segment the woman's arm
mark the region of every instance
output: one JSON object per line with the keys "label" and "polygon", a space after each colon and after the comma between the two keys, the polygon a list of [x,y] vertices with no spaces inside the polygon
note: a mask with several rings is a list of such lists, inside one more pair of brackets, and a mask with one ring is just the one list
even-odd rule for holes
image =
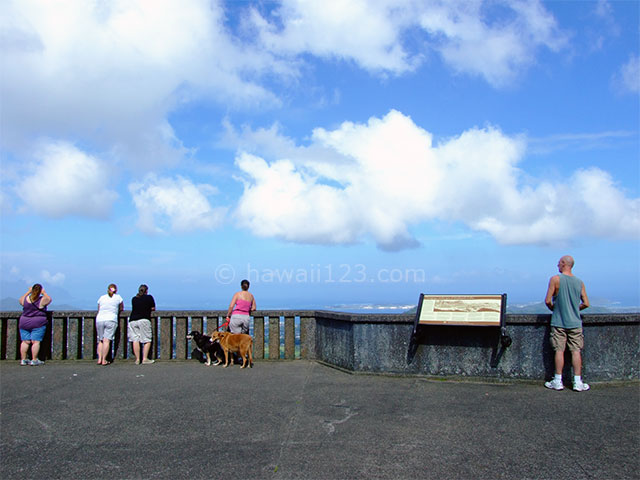
{"label": "woman's arm", "polygon": [[24,306],[24,302],[26,298],[31,292],[31,287],[21,298],[20,296],[19,302],[21,306]]}
{"label": "woman's arm", "polygon": [[227,317],[230,317],[232,313],[234,307],[237,301],[237,299],[239,292],[236,292],[233,296],[228,309]]}
{"label": "woman's arm", "polygon": [[44,287],[41,292],[42,294],[42,299],[40,302],[40,307],[43,308],[50,304],[52,300],[50,296],[45,292]]}
{"label": "woman's arm", "polygon": [[252,294],[252,299],[251,312],[254,312],[256,309],[256,305],[255,298]]}

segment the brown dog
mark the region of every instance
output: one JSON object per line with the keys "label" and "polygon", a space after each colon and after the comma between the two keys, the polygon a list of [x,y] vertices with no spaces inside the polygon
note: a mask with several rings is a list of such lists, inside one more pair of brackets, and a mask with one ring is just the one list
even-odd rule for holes
{"label": "brown dog", "polygon": [[225,357],[225,362],[224,367],[228,367],[231,353],[237,353],[241,356],[243,363],[241,368],[245,368],[247,365],[246,357],[248,356],[248,362],[250,367],[253,367],[252,356],[252,339],[250,335],[246,334],[236,334],[228,332],[220,332],[216,331],[211,334],[211,341],[213,342],[218,341],[223,350]]}

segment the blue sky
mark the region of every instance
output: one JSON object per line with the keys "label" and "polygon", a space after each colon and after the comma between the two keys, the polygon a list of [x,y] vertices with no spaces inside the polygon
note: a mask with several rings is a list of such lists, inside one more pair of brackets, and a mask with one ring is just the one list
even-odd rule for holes
{"label": "blue sky", "polygon": [[414,305],[420,293],[505,293],[513,305],[541,301],[560,255],[572,254],[593,304],[640,306],[640,143],[640,10],[636,1],[294,1],[113,1],[6,1],[1,4],[0,149],[1,297],[18,297],[33,282],[42,282],[58,303],[91,309],[111,281],[128,300],[144,282],[161,308],[224,308],[242,278],[249,278],[260,308],[312,308],[355,304]]}

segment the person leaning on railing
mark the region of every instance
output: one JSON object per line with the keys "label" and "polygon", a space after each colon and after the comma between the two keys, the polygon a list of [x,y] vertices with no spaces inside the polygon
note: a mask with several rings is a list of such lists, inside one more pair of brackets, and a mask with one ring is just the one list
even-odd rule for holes
{"label": "person leaning on railing", "polygon": [[111,283],[108,287],[107,294],[101,296],[98,301],[98,313],[96,317],[96,329],[98,341],[97,353],[98,357],[97,365],[107,365],[110,363],[107,358],[110,351],[111,343],[114,339],[117,327],[119,314],[124,308],[123,298],[117,294],[117,286]]}
{"label": "person leaning on railing", "polygon": [[[155,310],[155,302],[153,296],[148,294],[148,289],[147,285],[142,284],[139,288],[138,294],[132,298],[132,311],[129,319],[128,332],[129,341],[132,342],[133,350],[136,359],[135,364],[152,364],[156,361],[149,359],[149,355],[152,339],[151,312]],[[141,357],[141,344],[143,344],[143,349]]]}
{"label": "person leaning on railing", "polygon": [[254,296],[248,292],[250,282],[246,279],[241,281],[241,291],[236,292],[232,298],[228,310],[226,320],[229,324],[229,330],[233,333],[249,333],[249,320],[251,312],[256,311],[256,304]]}
{"label": "person leaning on railing", "polygon": [[[42,285],[36,283],[19,299],[19,303],[23,306],[23,313],[19,320],[19,328],[22,342],[20,347],[21,359],[20,365],[42,365],[45,363],[38,359],[40,344],[44,337],[46,331],[47,319],[46,306],[51,303],[51,298],[45,291]],[[31,346],[31,352],[32,360],[27,359],[28,350]]]}

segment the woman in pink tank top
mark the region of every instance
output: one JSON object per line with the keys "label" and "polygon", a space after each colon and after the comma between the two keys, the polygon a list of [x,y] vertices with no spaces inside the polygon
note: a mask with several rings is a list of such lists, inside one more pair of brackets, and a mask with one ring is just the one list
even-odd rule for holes
{"label": "woman in pink tank top", "polygon": [[233,333],[249,333],[249,321],[250,315],[256,308],[256,304],[254,296],[248,292],[250,283],[247,279],[241,281],[241,288],[242,290],[235,293],[230,303],[226,320],[229,322],[229,330]]}

